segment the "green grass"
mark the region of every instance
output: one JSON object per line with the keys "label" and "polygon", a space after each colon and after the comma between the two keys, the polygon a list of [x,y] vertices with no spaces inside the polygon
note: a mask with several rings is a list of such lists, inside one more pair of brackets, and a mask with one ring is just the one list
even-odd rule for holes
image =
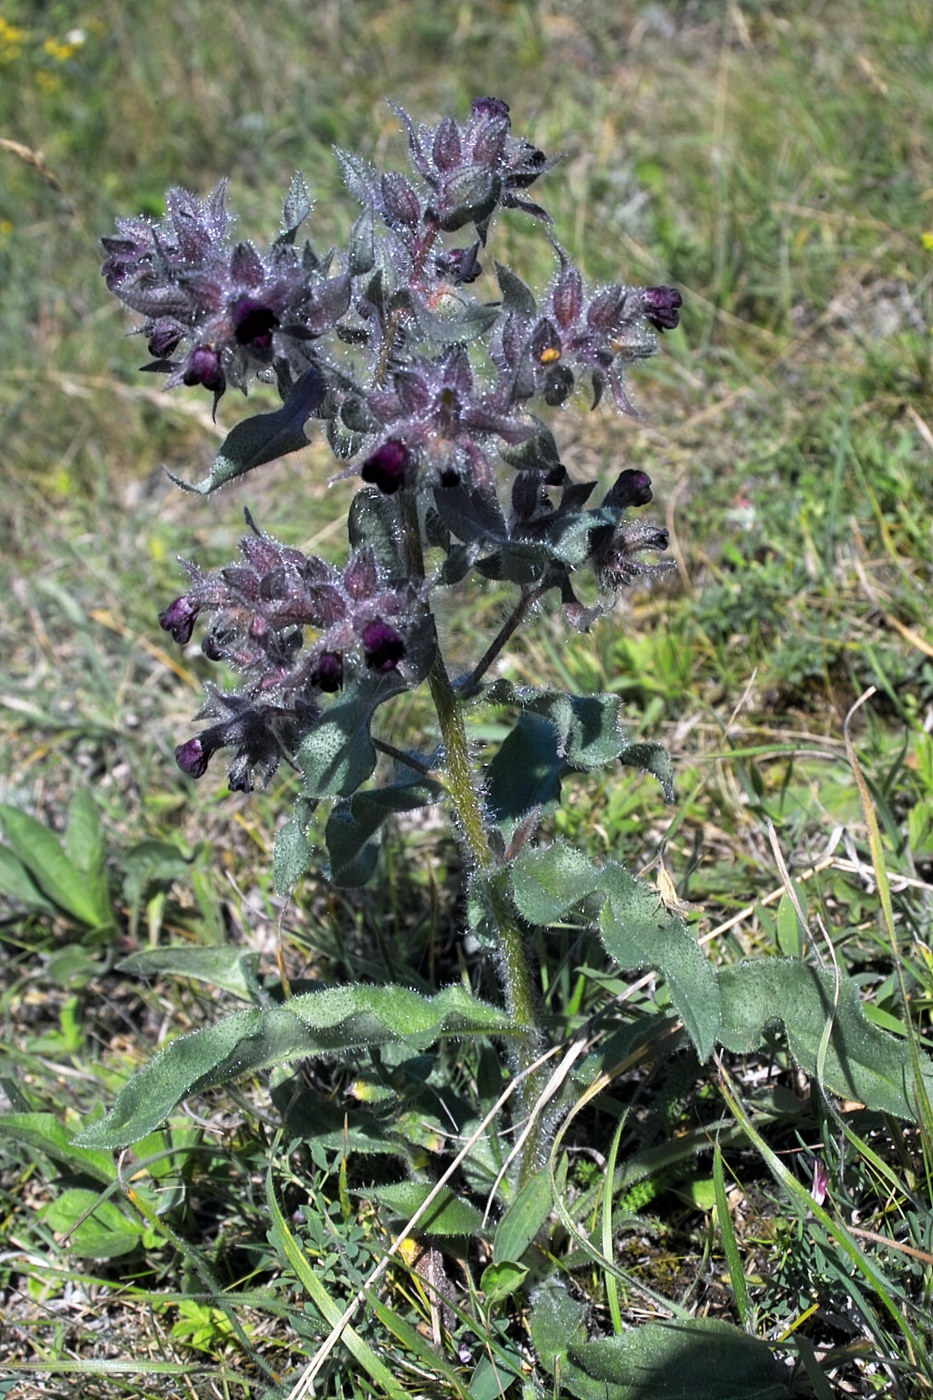
{"label": "green grass", "polygon": [[[302,168],[317,195],[316,240],[326,246],[348,219],[330,144],[386,155],[403,147],[385,96],[432,120],[483,90],[508,98],[517,127],[566,159],[548,178],[557,236],[594,280],[671,281],[685,290],[683,326],[631,381],[640,421],[599,414],[557,421],[570,470],[646,468],[672,533],[679,574],[577,638],[548,615],[519,639],[508,663],[514,679],[619,693],[636,734],[668,745],[678,770],[676,807],[632,771],[575,782],[552,828],[655,879],[660,857],[697,930],[725,961],[778,951],[837,958],[856,976],[873,1018],[930,1046],[933,997],[933,631],[933,377],[931,371],[933,21],[922,3],[715,4],[393,3],[102,5],[9,3],[0,30],[0,137],[0,214],[1,640],[0,797],[61,831],[71,795],[90,787],[102,812],[118,918],[108,932],[8,901],[0,905],[0,1081],[13,1109],[45,1110],[76,1130],[165,1036],[208,1023],[218,998],[195,982],[128,980],[113,964],[137,947],[230,940],[257,950],[270,974],[279,948],[291,978],[397,980],[427,988],[477,971],[459,936],[459,851],[417,827],[386,852],[383,879],[365,892],[334,892],[312,879],[286,908],[268,876],[281,790],[245,799],[179,778],[170,751],[187,734],[207,668],[166,651],[154,615],[178,590],[177,554],[220,562],[232,554],[245,503],[273,533],[337,553],[347,484],[326,488],[331,459],[317,447],[205,502],[178,494],[160,470],[200,476],[220,439],[202,399],[166,394],[136,372],[141,350],[99,279],[96,240],[120,213],[158,211],[167,184],[206,190],[225,174],[245,231],[268,232],[292,170]],[[450,1121],[467,1135],[502,1079],[496,1056],[452,1049],[425,1060],[419,1079],[393,1060],[301,1068],[332,1116],[312,1132],[295,1114],[292,1081],[214,1091],[142,1149],[130,1249],[109,1259],[80,1253],[56,1204],[76,1182],[48,1150],[0,1137],[0,1361],[25,1395],[141,1396],[253,1396],[297,1373],[380,1259],[399,1225],[372,1194],[398,1167],[344,1140],[371,1113],[406,1112],[408,1173],[451,1157]],[[552,1217],[538,1270],[556,1267],[601,1334],[661,1312],[655,1296],[787,1346],[800,1394],[917,1397],[933,1390],[933,1141],[930,1132],[829,1102],[776,1053],[702,1068],[660,1055],[636,1077],[621,1051],[605,1092],[571,1121],[557,1168],[566,1220]],[[430,1297],[413,1258],[397,1263],[354,1320],[359,1342],[405,1394],[466,1395],[492,1399],[528,1355],[527,1289],[491,1301],[480,1285],[489,1250],[482,1242],[448,1263],[460,1352],[432,1350]],[[550,963],[547,1005],[584,1022],[611,991],[648,1010],[659,989],[608,981],[595,944],[569,927]],[[469,597],[446,618],[450,651],[469,667],[504,608],[504,597]],[[320,1395],[385,1394],[338,1350],[324,1364]],[[504,234],[506,255],[544,280],[551,266],[520,218]],[[871,686],[848,730],[880,825],[874,850],[844,740],[846,714]],[[483,1200],[501,1162],[478,1155],[462,1164],[459,1183]],[[419,731],[428,713],[416,695],[393,706],[399,735]],[[830,1175],[821,1214],[806,1196],[816,1155]],[[175,864],[139,866],[145,841],[174,845]],[[802,925],[778,867],[770,826],[802,907]]]}

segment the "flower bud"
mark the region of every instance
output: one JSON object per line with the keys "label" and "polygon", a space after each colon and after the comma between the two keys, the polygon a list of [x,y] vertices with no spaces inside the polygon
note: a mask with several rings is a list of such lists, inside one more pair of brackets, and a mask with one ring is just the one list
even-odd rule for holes
{"label": "flower bud", "polygon": [[643,289],[642,298],[646,317],[659,332],[676,328],[679,323],[679,310],[682,305],[682,296],[675,288],[661,286]]}
{"label": "flower bud", "polygon": [[626,469],[619,476],[604,498],[603,505],[623,509],[645,505],[652,500],[651,480],[645,472],[633,469]]}
{"label": "flower bud", "polygon": [[199,384],[219,395],[224,392],[226,385],[226,378],[220,363],[220,357],[212,347],[203,345],[193,348],[188,357],[187,366],[183,375],[183,382],[189,387]]}
{"label": "flower bud", "polygon": [[339,653],[329,651],[321,654],[312,675],[312,680],[322,691],[330,693],[339,690],[343,683],[343,660]]}
{"label": "flower bud", "polygon": [[204,775],[213,752],[212,748],[203,744],[200,736],[196,736],[183,744],[175,748],[175,759],[179,768],[190,777],[198,779]]}
{"label": "flower bud", "polygon": [[181,595],[159,615],[159,624],[162,629],[168,631],[179,645],[186,645],[190,640],[195,622],[201,609],[191,601],[187,595]]}

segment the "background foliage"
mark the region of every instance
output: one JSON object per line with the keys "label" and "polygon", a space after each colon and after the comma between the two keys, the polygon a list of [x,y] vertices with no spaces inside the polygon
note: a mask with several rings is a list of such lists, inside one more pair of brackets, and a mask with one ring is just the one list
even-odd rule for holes
{"label": "background foliage", "polygon": [[[344,1159],[344,1104],[378,1107],[397,1068],[328,1080],[335,1121],[311,1160],[281,1159],[280,1201],[297,1216],[271,1216],[264,1178],[289,1095],[255,1086],[217,1093],[136,1151],[150,1161],[145,1194],[81,1217],[115,1181],[112,1159],[68,1160],[66,1143],[166,1033],[202,1025],[218,979],[128,978],[117,959],[164,945],[231,945],[292,977],[445,985],[463,972],[456,848],[415,824],[371,891],[334,895],[312,882],[285,908],[270,883],[275,805],[182,780],[170,758],[200,695],[199,661],[164,652],[154,615],[178,590],[177,554],[230,558],[246,503],[266,528],[303,547],[338,549],[346,483],[327,490],[330,457],[316,448],[207,502],[178,496],[160,469],[200,477],[239,407],[225,399],[214,426],[206,399],[164,395],[135,372],[144,357],[99,280],[96,239],[120,212],[159,213],[167,184],[205,191],[229,174],[245,232],[268,231],[293,168],[308,175],[320,243],[347,223],[331,143],[385,157],[399,133],[385,96],[429,120],[485,91],[508,99],[518,128],[566,158],[547,188],[558,236],[592,280],[676,283],[686,295],[682,326],[632,384],[642,419],[567,418],[561,447],[581,467],[648,469],[680,563],[678,581],[635,600],[581,639],[545,617],[511,656],[509,679],[617,692],[638,737],[664,740],[676,760],[677,807],[638,778],[580,779],[554,820],[557,833],[659,880],[659,897],[679,901],[724,962],[816,945],[854,973],[878,1025],[904,1027],[906,994],[922,1043],[929,1038],[933,771],[931,258],[931,19],[921,3],[470,4],[179,0],[171,8],[12,2],[0,22],[0,413],[3,419],[0,800],[44,824],[66,863],[25,864],[5,823],[2,924],[3,1083],[10,1112],[48,1111],[45,1136],[0,1138],[2,1363],[28,1364],[35,1395],[66,1394],[76,1365],[88,1396],[192,1394],[248,1394],[313,1350],[324,1308],[300,1261],[337,1297],[363,1279],[399,1221],[379,1171]],[[854,1394],[923,1394],[930,1385],[930,1138],[893,1120],[835,1117],[777,1057],[725,1059],[720,1078],[671,1061],[642,1091],[638,1121],[614,1137],[633,1083],[619,1078],[569,1146],[564,1189],[574,1228],[600,1240],[627,1274],[620,1282],[557,1223],[550,1239],[574,1293],[523,1316],[504,1281],[457,1295],[472,1324],[472,1369],[485,1346],[491,1397],[520,1374],[529,1324],[538,1353],[587,1319],[615,1332],[653,1312],[631,1281],[699,1316],[737,1321],[762,1338],[794,1341],[801,1393],[827,1375]],[[414,1329],[431,1311],[412,1262],[381,1296],[405,1389],[461,1393],[456,1361],[435,1359]],[[600,957],[568,927],[546,1002],[583,1020],[593,1008]],[[447,647],[474,660],[503,602],[484,592],[447,619]],[[873,850],[842,730],[847,711],[872,686],[849,731],[881,828]],[[522,274],[546,276],[550,260],[518,218],[503,230]],[[412,1141],[430,1155],[434,1129],[419,1087],[410,1085]],[[830,1174],[825,1210],[808,1205],[815,1158]],[[477,1105],[488,1064],[454,1091]],[[236,1010],[242,963],[229,963],[225,993]],[[656,986],[631,991],[602,982],[650,1010]],[[599,1193],[607,1158],[617,1165],[608,1204]],[[337,1367],[330,1393],[358,1393]]]}

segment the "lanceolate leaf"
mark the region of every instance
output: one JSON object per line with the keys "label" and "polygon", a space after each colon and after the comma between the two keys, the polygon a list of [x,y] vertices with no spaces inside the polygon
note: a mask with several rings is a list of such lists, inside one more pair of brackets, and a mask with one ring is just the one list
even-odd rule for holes
{"label": "lanceolate leaf", "polygon": [[[418,1221],[416,1227],[417,1232],[440,1237],[459,1236],[476,1236],[482,1233],[483,1219],[482,1212],[469,1202],[457,1196],[447,1188],[443,1188],[435,1196],[427,1211]],[[415,1181],[405,1181],[395,1184],[371,1189],[366,1193],[385,1207],[390,1218],[396,1221],[408,1221],[422,1205],[433,1189],[429,1184]]]}
{"label": "lanceolate leaf", "polygon": [[[694,1400],[790,1400],[789,1371],[778,1362],[765,1342],[723,1321],[701,1318],[685,1323],[648,1323],[622,1335],[570,1345],[567,1362],[561,1370],[562,1387],[581,1400],[661,1400],[665,1396],[688,1395]],[[683,1377],[692,1377],[686,1389]]]}
{"label": "lanceolate leaf", "polygon": [[88,872],[78,868],[67,856],[56,836],[47,826],[13,806],[1,805],[0,820],[7,843],[16,858],[29,873],[42,894],[62,911],[92,928],[105,927],[111,920],[112,914],[105,887],[101,886],[98,868],[98,878],[89,881]]}
{"label": "lanceolate leaf", "polygon": [[398,1041],[420,1052],[442,1036],[507,1035],[515,1028],[506,1014],[476,999],[463,987],[455,984],[430,999],[402,986],[358,986],[331,988],[294,997],[283,1005],[241,1012],[173,1041],[123,1087],[109,1113],[77,1136],[76,1146],[98,1149],[112,1149],[128,1145],[157,1128],[186,1095],[308,1056],[337,1054]]}
{"label": "lanceolate leaf", "polygon": [[312,365],[294,384],[282,408],[273,412],[254,415],[239,424],[229,433],[206,478],[199,483],[187,483],[169,471],[169,478],[183,490],[197,494],[208,495],[226,482],[241,476],[259,466],[306,447],[309,441],[304,431],[305,424],[324,396],[325,382],[319,370]]}
{"label": "lanceolate leaf", "polygon": [[241,946],[221,945],[204,947],[173,947],[144,950],[130,955],[117,964],[118,970],[145,977],[179,976],[202,982],[219,989],[228,991],[244,1000],[251,1000],[255,989],[259,954]]}
{"label": "lanceolate leaf", "polygon": [[[836,1000],[833,972],[812,967],[795,958],[767,958],[750,960],[720,971],[723,1021],[719,1040],[729,1050],[744,1054],[761,1048],[768,1030],[782,1024],[793,1059],[811,1076],[817,1073],[821,1043],[828,1021],[833,1025],[822,1069],[824,1085],[834,1093],[906,1119],[917,1120],[918,1093],[908,1044],[868,1021],[855,984],[842,973]],[[924,1055],[921,1071],[926,1094],[933,1097],[933,1063]]]}

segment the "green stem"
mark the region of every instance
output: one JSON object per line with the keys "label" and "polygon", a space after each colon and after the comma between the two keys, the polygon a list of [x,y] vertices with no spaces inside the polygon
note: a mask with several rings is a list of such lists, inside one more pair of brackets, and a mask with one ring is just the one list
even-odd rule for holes
{"label": "green stem", "polygon": [[[535,962],[530,947],[530,933],[519,921],[508,894],[508,869],[498,861],[492,845],[469,750],[463,703],[453,688],[440,648],[436,646],[428,680],[444,746],[447,790],[460,831],[473,864],[484,886],[487,903],[497,932],[499,972],[508,1014],[523,1031],[515,1040],[512,1055],[514,1072],[526,1072],[546,1047],[545,1038],[539,1020]],[[413,493],[403,492],[403,522],[407,562],[414,575],[424,578],[424,565],[417,506]],[[543,1125],[539,1122],[525,1143],[519,1170],[519,1186],[539,1164]],[[521,1113],[532,1113],[546,1070],[529,1072],[517,1096]]]}

